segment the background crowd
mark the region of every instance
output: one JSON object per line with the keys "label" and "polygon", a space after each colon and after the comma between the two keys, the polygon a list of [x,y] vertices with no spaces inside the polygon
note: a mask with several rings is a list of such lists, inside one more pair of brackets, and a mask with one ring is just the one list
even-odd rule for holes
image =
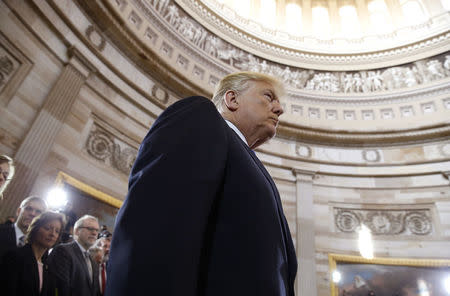
{"label": "background crowd", "polygon": [[[85,215],[78,219],[74,213],[67,208],[58,212],[49,210],[45,200],[37,196],[31,196],[24,199],[18,208],[15,216],[10,216],[0,227],[0,284],[2,295],[25,295],[29,296],[40,295],[58,296],[73,295],[94,296],[103,295],[106,285],[106,267],[109,257],[109,251],[112,235],[104,225],[101,229],[97,217]],[[0,155],[0,197],[15,174],[13,160],[5,155]]]}

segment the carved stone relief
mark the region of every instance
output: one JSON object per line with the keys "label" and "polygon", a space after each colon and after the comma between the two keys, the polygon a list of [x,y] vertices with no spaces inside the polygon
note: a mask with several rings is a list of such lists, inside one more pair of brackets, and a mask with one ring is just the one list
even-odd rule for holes
{"label": "carved stone relief", "polygon": [[450,156],[450,144],[444,144],[446,145],[442,145],[440,148],[442,155],[446,156]]}
{"label": "carved stone relief", "polygon": [[32,62],[13,44],[0,32],[0,104],[7,104],[11,98],[12,98],[22,82],[26,78],[33,66]]}
{"label": "carved stone relief", "polygon": [[88,39],[99,51],[103,51],[106,45],[106,42],[103,36],[102,35],[94,26],[90,25],[86,30],[86,35]]}
{"label": "carved stone relief", "polygon": [[167,103],[169,99],[169,95],[167,91],[163,88],[159,87],[158,85],[154,84],[151,90],[151,93],[153,97],[154,97],[162,103],[165,104]]}
{"label": "carved stone relief", "polygon": [[443,104],[446,109],[450,109],[450,98],[446,98],[448,99],[443,99]]}
{"label": "carved stone relief", "polygon": [[117,138],[111,133],[99,126],[95,124],[92,127],[85,145],[85,148],[88,154],[99,161],[111,166],[124,174],[128,175],[136,158],[137,152],[138,150]]}
{"label": "carved stone relief", "polygon": [[335,225],[337,232],[353,233],[357,231],[362,224],[366,225],[374,235],[431,235],[433,232],[431,213],[430,209],[411,209],[399,210],[359,209],[333,208]]}
{"label": "carved stone relief", "polygon": [[369,162],[379,162],[380,160],[380,152],[377,150],[364,150],[362,151],[363,159]]}
{"label": "carved stone relief", "polygon": [[312,154],[312,150],[311,147],[304,145],[297,144],[296,146],[296,150],[295,150],[297,155],[302,157],[309,158],[310,158]]}
{"label": "carved stone relief", "polygon": [[1,52],[0,55],[0,91],[1,91],[3,87],[11,77],[14,71],[15,67],[12,57],[7,55],[6,52]]}
{"label": "carved stone relief", "polygon": [[[450,77],[450,54],[444,54],[412,63],[394,67],[377,69],[366,71],[340,72],[329,72],[297,68],[271,62],[240,49],[218,37],[207,30],[179,7],[173,0],[154,0],[147,3],[140,1],[135,1],[138,6],[150,6],[152,11],[157,14],[182,37],[208,55],[226,64],[239,70],[243,70],[261,72],[278,77],[291,88],[334,93],[365,93],[394,90],[414,86],[445,78]],[[163,50],[165,54],[169,52]]]}

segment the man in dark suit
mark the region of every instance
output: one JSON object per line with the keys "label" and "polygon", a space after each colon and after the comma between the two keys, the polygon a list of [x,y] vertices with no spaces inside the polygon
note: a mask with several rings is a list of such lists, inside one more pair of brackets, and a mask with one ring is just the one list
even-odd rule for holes
{"label": "man in dark suit", "polygon": [[92,216],[86,215],[75,222],[74,229],[75,241],[68,243],[59,245],[54,248],[50,254],[48,260],[49,269],[55,274],[57,287],[59,296],[99,296],[98,265],[89,255],[88,249],[95,243],[99,229],[98,219]]}
{"label": "man in dark suit", "polygon": [[17,211],[17,219],[16,223],[12,224],[4,224],[0,225],[0,263],[1,259],[6,252],[15,248],[25,245],[25,236],[27,232],[29,226],[34,218],[35,217],[46,211],[47,207],[46,201],[37,196],[30,196],[22,201]]}
{"label": "man in dark suit", "polygon": [[271,77],[256,73],[242,72],[229,75],[219,83],[213,98],[216,106],[208,99],[201,97],[192,97],[181,100],[169,107],[157,119],[142,143],[130,176],[128,195],[117,217],[111,246],[106,296],[139,295],[192,296],[196,295],[219,296],[249,296],[253,295],[294,296],[294,282],[297,266],[295,252],[278,191],[271,177],[252,150],[274,136],[279,117],[283,112],[279,99],[283,93],[282,85]]}

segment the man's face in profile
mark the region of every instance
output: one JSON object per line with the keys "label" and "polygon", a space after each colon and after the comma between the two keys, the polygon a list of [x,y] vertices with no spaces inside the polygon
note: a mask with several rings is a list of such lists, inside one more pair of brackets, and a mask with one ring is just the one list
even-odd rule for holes
{"label": "man's face in profile", "polygon": [[276,134],[276,128],[278,124],[280,115],[284,112],[280,104],[275,88],[269,83],[261,81],[248,81],[248,88],[242,92],[237,94],[237,99],[239,106],[238,111],[240,115],[239,118],[239,122],[246,134],[254,135],[263,142],[267,141]]}

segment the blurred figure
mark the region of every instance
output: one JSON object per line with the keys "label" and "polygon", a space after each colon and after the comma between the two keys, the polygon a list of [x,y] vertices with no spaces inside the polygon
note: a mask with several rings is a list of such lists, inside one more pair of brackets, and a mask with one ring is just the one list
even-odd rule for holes
{"label": "blurred figure", "polygon": [[92,259],[98,264],[100,265],[103,261],[103,257],[104,253],[103,254],[103,249],[94,245],[88,250]]}
{"label": "blurred figure", "polygon": [[112,236],[112,235],[109,231],[105,229],[100,233],[95,245],[103,250],[103,259],[99,266],[99,275],[100,291],[101,295],[103,295],[106,287],[107,276],[106,269],[109,258],[109,253]]}
{"label": "blurred figure", "polygon": [[50,254],[48,260],[49,268],[55,272],[59,296],[95,296],[99,295],[99,281],[97,280],[99,276],[98,264],[92,259],[88,251],[91,246],[95,243],[99,230],[99,225],[97,217],[86,215],[75,222],[74,229],[74,242],[57,245]]}
{"label": "blurred figure", "polygon": [[73,205],[71,201],[68,201],[64,207],[60,212],[65,215],[67,223],[62,235],[61,242],[66,243],[73,241],[73,229],[74,225],[77,220],[77,216],[75,212],[73,210]]}
{"label": "blurred figure", "polygon": [[99,235],[97,240],[95,244],[96,246],[102,248],[102,249],[104,253],[104,257],[103,262],[106,263],[109,259],[109,254],[110,246],[112,238],[112,234],[107,230],[103,230]]}
{"label": "blurred figure", "polygon": [[7,216],[7,217],[4,223],[2,224],[10,225],[14,224],[15,220],[15,217],[13,216]]}
{"label": "blurred figure", "polygon": [[25,236],[27,232],[29,226],[31,222],[34,218],[47,210],[47,203],[41,198],[37,196],[31,196],[23,200],[21,204],[17,210],[17,215],[18,217],[16,223],[12,224],[4,224],[0,225],[0,261],[5,252],[16,248],[25,245]]}
{"label": "blurred figure", "polygon": [[46,261],[49,249],[53,247],[60,237],[61,231],[64,226],[64,218],[61,214],[53,212],[46,212],[34,218],[29,228],[26,238],[26,244],[22,247],[12,250],[5,254],[3,262],[0,268],[0,279],[2,282],[1,287],[2,295],[30,296],[41,295],[51,296],[56,295],[56,288],[54,276],[49,270]]}
{"label": "blurred figure", "polygon": [[0,155],[0,199],[3,199],[3,193],[7,186],[11,180],[14,174],[14,167],[13,160],[9,157],[6,155]]}

